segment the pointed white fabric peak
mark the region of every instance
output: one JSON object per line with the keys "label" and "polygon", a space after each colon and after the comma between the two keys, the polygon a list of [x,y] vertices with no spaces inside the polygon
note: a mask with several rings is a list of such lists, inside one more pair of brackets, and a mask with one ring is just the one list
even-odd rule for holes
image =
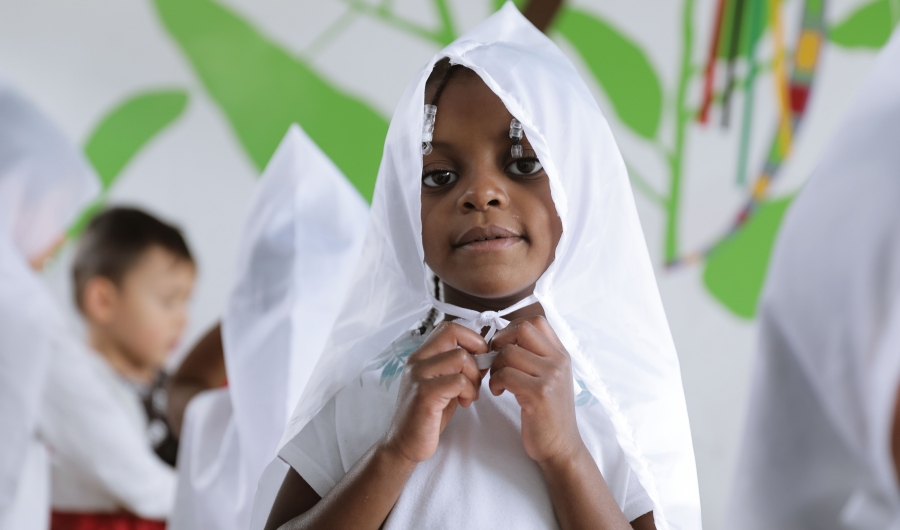
{"label": "pointed white fabric peak", "polygon": [[[229,392],[217,392],[191,403],[185,427],[187,442],[181,451],[194,462],[179,462],[181,476],[179,504],[190,495],[189,506],[181,506],[170,524],[171,530],[198,528],[218,530],[247,528],[257,483],[266,465],[272,460],[291,411],[317,361],[349,285],[352,272],[360,253],[369,210],[362,196],[298,125],[292,125],[268,164],[257,187],[239,247],[237,277],[221,323]],[[214,417],[227,419],[229,427],[216,429]]]}
{"label": "pointed white fabric peak", "polygon": [[555,44],[525,19],[510,2],[501,10],[435,55],[408,85],[393,116],[378,177],[364,249],[349,294],[325,350],[299,402],[282,442],[288,442],[373,358],[424,316],[432,305],[422,243],[421,208],[422,141],[424,86],[435,62],[445,57],[476,72],[524,127],[524,131],[549,176],[552,196],[564,228],[554,261],[538,282],[534,294],[572,358],[574,374],[598,401],[616,429],[616,439],[653,504],[657,528],[696,529],[701,526],[695,465],[679,366],[636,211],[626,169],[603,114],[574,67]]}
{"label": "pointed white fabric peak", "polygon": [[753,378],[750,406],[726,527],[734,529],[804,528],[820,530],[863,528],[870,530],[900,529],[900,494],[890,447],[895,405],[900,381],[900,136],[900,31],[896,29],[812,176],[787,213],[774,250],[760,306],[760,347]]}

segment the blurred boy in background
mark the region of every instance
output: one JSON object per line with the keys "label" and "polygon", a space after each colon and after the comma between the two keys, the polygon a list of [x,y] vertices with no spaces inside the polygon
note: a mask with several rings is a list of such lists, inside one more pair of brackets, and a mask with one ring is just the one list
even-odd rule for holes
{"label": "blurred boy in background", "polygon": [[[110,528],[162,528],[171,510],[175,489],[174,464],[178,446],[165,416],[166,405],[164,364],[183,333],[187,320],[188,301],[194,284],[196,269],[192,256],[180,232],[175,228],[137,209],[113,207],[95,217],[82,235],[73,265],[74,300],[85,320],[89,345],[96,353],[91,361],[98,380],[106,386],[120,412],[118,426],[107,425],[105,435],[117,438],[118,461],[109,460],[97,447],[93,458],[76,461],[66,457],[67,451],[58,451],[57,445],[76,445],[88,442],[74,435],[52,441],[52,530],[100,530]],[[93,448],[84,446],[82,453],[90,453]]]}

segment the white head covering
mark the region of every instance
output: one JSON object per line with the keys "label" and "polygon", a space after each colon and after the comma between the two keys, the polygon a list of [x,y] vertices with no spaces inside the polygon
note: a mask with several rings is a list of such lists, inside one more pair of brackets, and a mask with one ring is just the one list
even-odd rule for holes
{"label": "white head covering", "polygon": [[0,74],[0,434],[0,517],[0,527],[20,485],[22,470],[36,430],[45,369],[52,335],[57,332],[64,320],[42,282],[30,268],[28,261],[44,252],[62,235],[78,213],[99,190],[99,182],[81,156],[47,118],[15,91]]}
{"label": "white head covering", "polygon": [[290,441],[347,382],[361,373],[364,365],[423,317],[429,308],[429,275],[424,264],[420,210],[424,87],[435,62],[446,57],[475,71],[524,125],[525,133],[549,176],[552,195],[564,228],[554,262],[538,283],[534,293],[572,357],[575,376],[597,398],[615,426],[617,439],[630,465],[653,502],[657,528],[695,529],[701,526],[694,458],[678,363],[633,200],[626,170],[605,118],[575,68],[554,43],[536,29],[508,2],[500,11],[437,54],[408,86],[393,116],[378,177],[363,254],[344,307],[321,358],[301,398],[282,442]]}
{"label": "white head covering", "polygon": [[784,221],[773,256],[761,307],[760,352],[754,376],[749,417],[738,466],[727,528],[738,529],[816,529],[863,528],[871,530],[900,529],[900,498],[890,450],[891,428],[900,378],[900,31],[894,33],[841,129]]}
{"label": "white head covering", "polygon": [[170,523],[171,528],[243,529],[249,526],[250,510],[260,475],[274,456],[280,436],[316,362],[341,305],[362,246],[368,214],[365,200],[328,158],[297,125],[292,125],[268,164],[257,187],[239,249],[237,279],[221,322],[229,390],[198,398],[188,414],[180,461],[179,505],[189,495],[193,506],[188,507],[193,524],[184,524],[180,508]]}

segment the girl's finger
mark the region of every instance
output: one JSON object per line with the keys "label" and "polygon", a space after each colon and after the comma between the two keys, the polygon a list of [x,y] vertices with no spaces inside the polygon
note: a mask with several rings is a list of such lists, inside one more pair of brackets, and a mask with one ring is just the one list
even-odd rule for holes
{"label": "girl's finger", "polygon": [[523,372],[531,376],[538,377],[548,372],[550,361],[546,358],[538,355],[515,344],[510,344],[501,348],[491,367],[492,377],[495,371],[505,367],[511,367]]}
{"label": "girl's finger", "polygon": [[508,345],[517,345],[542,357],[554,357],[559,355],[563,350],[553,342],[527,319],[517,319],[504,329],[500,331],[496,334],[491,342],[491,347],[498,351]]}
{"label": "girl's finger", "polygon": [[478,398],[478,387],[467,377],[462,373],[442,376],[426,380],[421,383],[424,390],[424,397],[440,400],[443,409],[452,399],[459,399],[460,405],[467,406]]}
{"label": "girl's finger", "polygon": [[472,354],[485,353],[489,351],[487,344],[481,335],[456,323],[448,322],[441,322],[434,330],[420,347],[410,356],[410,360],[415,361],[425,359],[460,347]]}
{"label": "girl's finger", "polygon": [[456,348],[451,350],[417,361],[412,369],[414,376],[424,379],[462,373],[474,383],[479,386],[482,376],[472,355],[466,350],[462,348]]}
{"label": "girl's finger", "polygon": [[489,381],[489,387],[493,396],[499,396],[506,390],[510,391],[513,395],[518,396],[526,395],[533,389],[538,379],[512,367],[503,367],[496,371],[492,370],[491,377]]}
{"label": "girl's finger", "polygon": [[546,318],[542,316],[537,316],[521,319],[528,322],[544,335],[555,345],[560,349],[565,349],[558,337]]}

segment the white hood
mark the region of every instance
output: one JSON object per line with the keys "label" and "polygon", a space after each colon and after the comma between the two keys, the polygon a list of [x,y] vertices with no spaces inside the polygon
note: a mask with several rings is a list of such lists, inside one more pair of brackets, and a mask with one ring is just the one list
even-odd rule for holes
{"label": "white hood", "polygon": [[272,460],[291,411],[319,357],[345,295],[362,246],[368,214],[365,200],[330,160],[297,125],[292,125],[268,164],[257,187],[239,247],[237,278],[221,322],[229,389],[199,396],[192,402],[186,418],[179,464],[179,496],[169,528],[235,530],[248,528],[256,487],[266,465]]}

